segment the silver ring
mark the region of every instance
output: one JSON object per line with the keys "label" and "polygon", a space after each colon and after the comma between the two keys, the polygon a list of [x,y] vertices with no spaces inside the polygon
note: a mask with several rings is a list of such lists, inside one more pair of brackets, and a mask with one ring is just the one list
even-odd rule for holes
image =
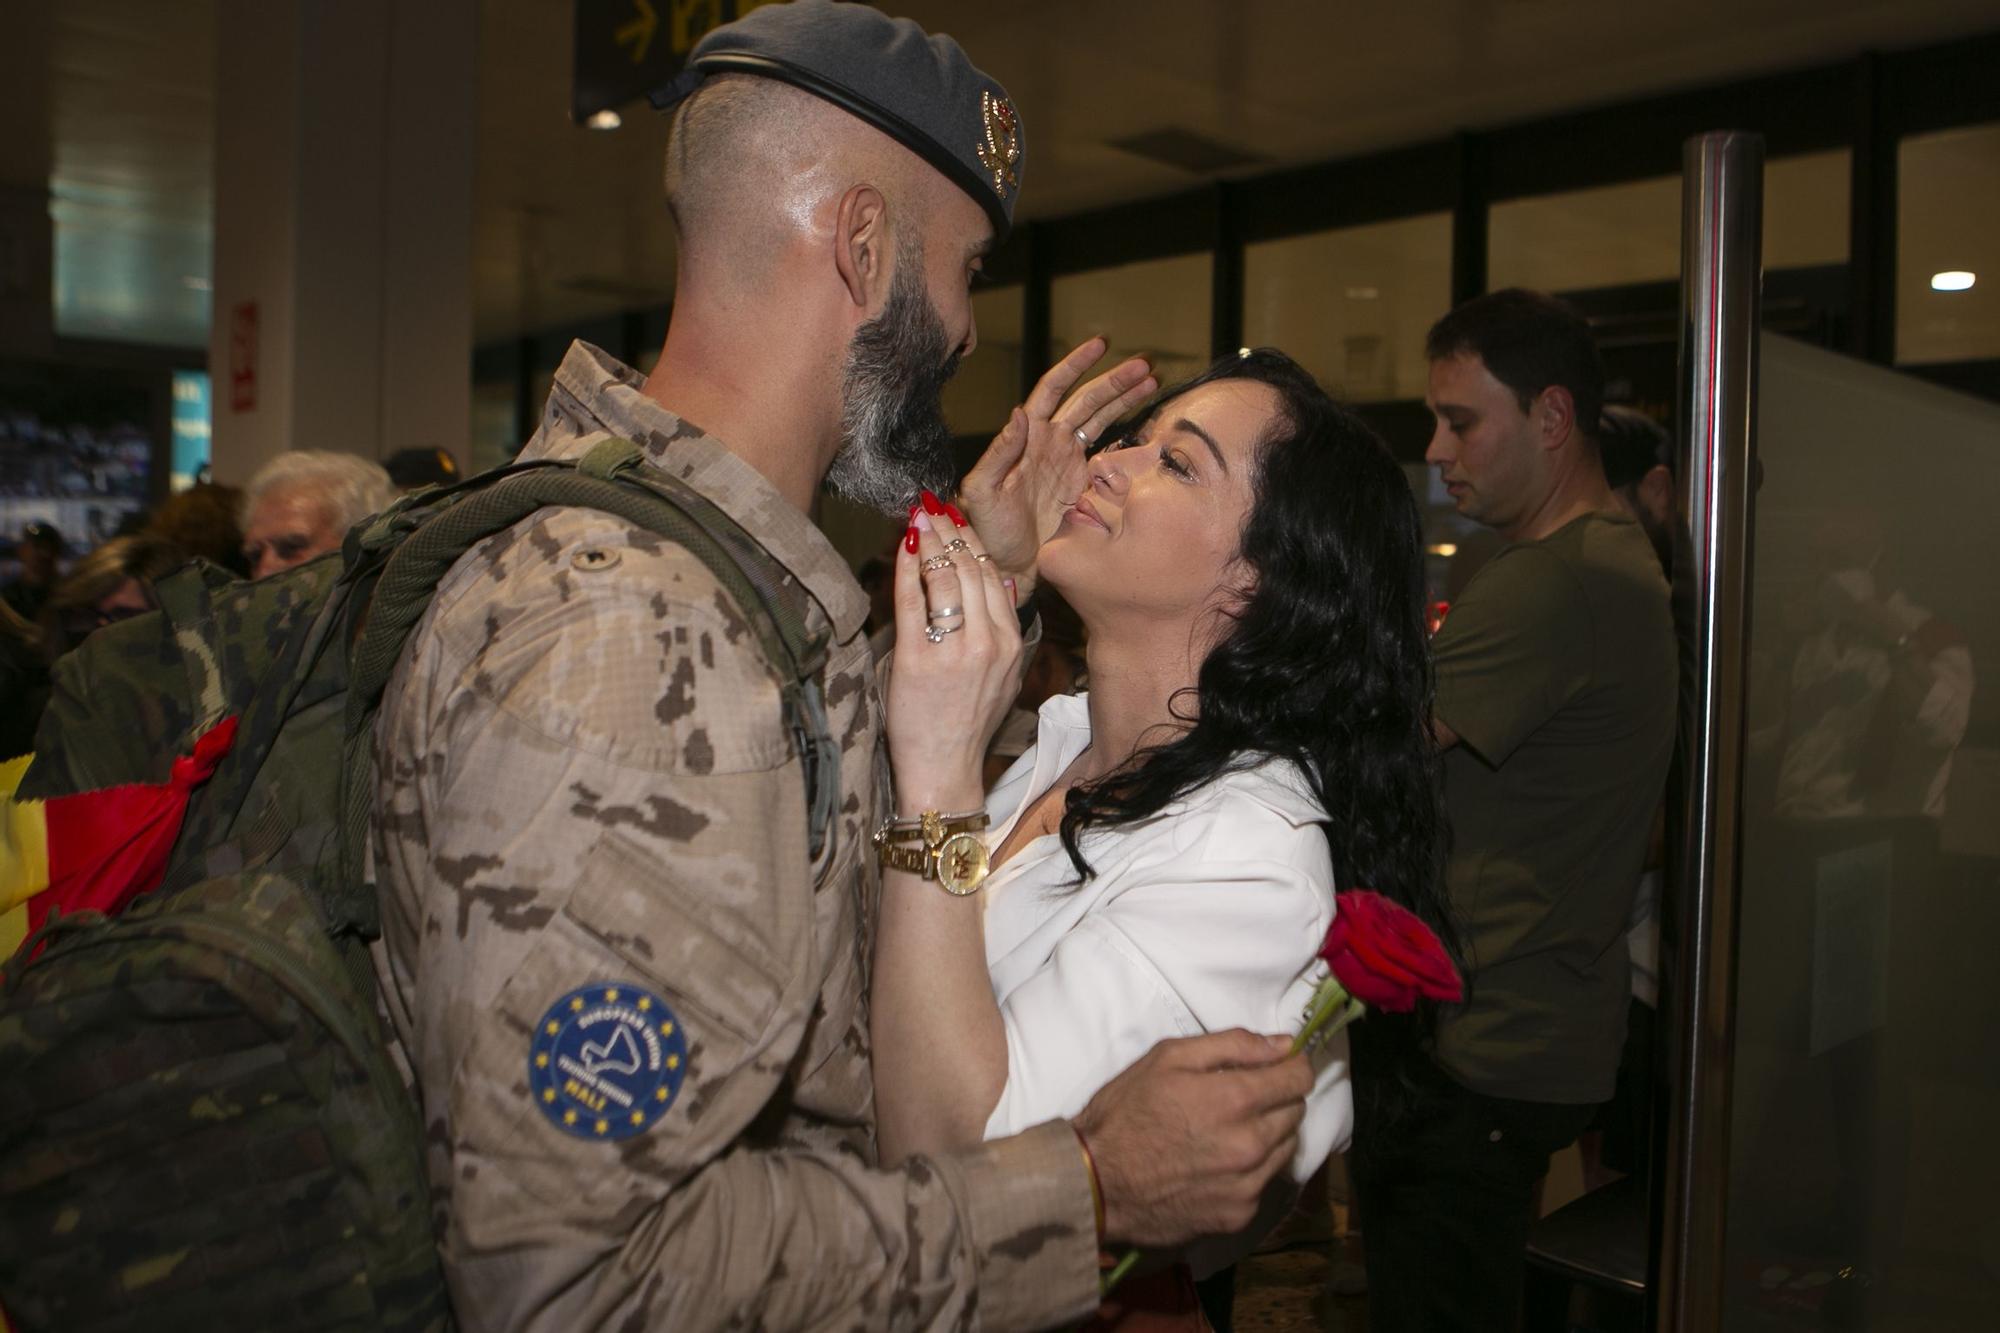
{"label": "silver ring", "polygon": [[934,644],[941,643],[946,635],[957,632],[964,626],[956,625],[947,628],[943,628],[935,624],[928,624],[925,629],[925,636],[930,643]]}
{"label": "silver ring", "polygon": [[934,622],[955,617],[963,616],[963,607],[953,606],[929,612],[928,619]]}
{"label": "silver ring", "polygon": [[947,552],[956,551],[968,551],[972,548],[962,538],[953,538],[944,545]]}
{"label": "silver ring", "polygon": [[1087,448],[1091,445],[1091,441],[1082,428],[1078,427],[1073,429],[1073,433],[1081,445]]}
{"label": "silver ring", "polygon": [[922,562],[921,569],[925,572],[934,572],[938,570],[955,567],[955,562],[949,556],[941,554],[927,558]]}

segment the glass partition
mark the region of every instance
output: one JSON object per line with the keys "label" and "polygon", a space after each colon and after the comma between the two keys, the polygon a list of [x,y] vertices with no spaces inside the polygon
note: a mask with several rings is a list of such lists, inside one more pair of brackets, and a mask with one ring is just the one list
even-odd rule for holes
{"label": "glass partition", "polygon": [[1754,514],[1727,1245],[1726,1329],[1990,1330],[2000,1303],[2000,1140],[2000,988],[1992,984],[1991,944],[2000,928],[2000,691],[1980,690],[1978,674],[2000,658],[2000,600],[1993,597],[1984,546],[2000,484],[2000,407],[1769,334],[1763,340],[1757,446],[1763,474]]}
{"label": "glass partition", "polygon": [[1244,342],[1281,348],[1307,367],[1339,397],[1351,402],[1422,399],[1428,375],[1422,344],[1427,329],[1450,305],[1451,216],[1444,212],[1251,244],[1244,249]]}

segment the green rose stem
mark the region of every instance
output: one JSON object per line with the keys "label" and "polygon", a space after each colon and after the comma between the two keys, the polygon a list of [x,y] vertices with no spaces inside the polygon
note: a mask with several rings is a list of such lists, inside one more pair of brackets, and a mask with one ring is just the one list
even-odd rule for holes
{"label": "green rose stem", "polygon": [[[1316,988],[1312,995],[1305,1023],[1292,1042],[1287,1055],[1296,1055],[1310,1046],[1318,1039],[1329,1038],[1366,1013],[1366,1007],[1360,1000],[1352,998],[1336,978],[1330,974]],[[1142,1251],[1134,1249],[1127,1252],[1101,1281],[1101,1295],[1108,1295],[1140,1260]]]}

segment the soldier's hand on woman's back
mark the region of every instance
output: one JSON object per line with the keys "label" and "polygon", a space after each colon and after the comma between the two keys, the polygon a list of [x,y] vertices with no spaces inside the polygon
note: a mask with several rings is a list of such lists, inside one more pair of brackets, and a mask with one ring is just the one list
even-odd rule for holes
{"label": "soldier's hand on woman's back", "polygon": [[1086,446],[1097,442],[1105,430],[1159,387],[1144,359],[1130,358],[1071,393],[1078,380],[1106,352],[1106,340],[1095,336],[1080,345],[1043,376],[1022,406],[1018,407],[963,482],[959,499],[1003,573],[1014,577],[1024,598],[1033,586],[1037,549],[1054,533],[1063,513],[1084,488]]}
{"label": "soldier's hand on woman's back", "polygon": [[1290,1039],[1235,1030],[1163,1042],[1099,1091],[1075,1121],[1091,1148],[1104,1198],[1106,1241],[1155,1249],[1177,1246],[1202,1236],[1237,1232],[1253,1223],[1265,1186],[1291,1161],[1314,1075],[1307,1057],[1286,1055]]}

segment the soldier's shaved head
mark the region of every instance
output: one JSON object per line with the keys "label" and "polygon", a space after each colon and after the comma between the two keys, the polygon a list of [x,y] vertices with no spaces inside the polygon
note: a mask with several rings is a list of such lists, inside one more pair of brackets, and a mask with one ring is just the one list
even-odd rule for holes
{"label": "soldier's shaved head", "polygon": [[675,110],[666,157],[665,188],[688,277],[722,279],[732,286],[771,277],[769,262],[776,252],[828,224],[822,208],[857,184],[873,185],[887,200],[891,230],[909,238],[932,190],[952,188],[907,149],[822,98],[774,79],[745,75],[713,77]]}

